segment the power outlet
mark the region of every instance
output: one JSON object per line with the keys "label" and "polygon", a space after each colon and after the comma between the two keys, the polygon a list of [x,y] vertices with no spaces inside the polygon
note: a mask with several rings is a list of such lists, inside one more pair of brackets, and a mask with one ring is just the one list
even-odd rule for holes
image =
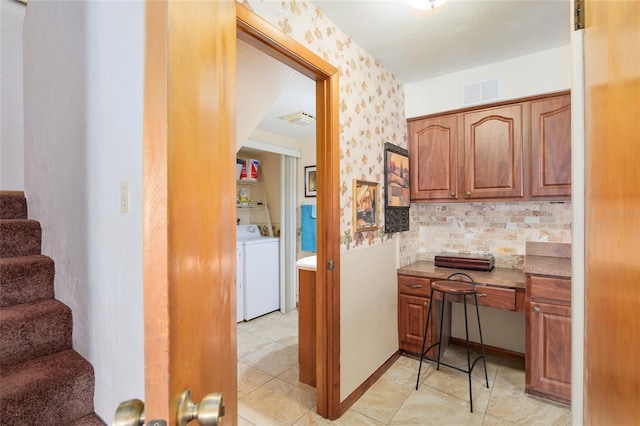
{"label": "power outlet", "polygon": [[120,186],[120,213],[130,213],[130,204],[129,185],[129,181],[121,181]]}

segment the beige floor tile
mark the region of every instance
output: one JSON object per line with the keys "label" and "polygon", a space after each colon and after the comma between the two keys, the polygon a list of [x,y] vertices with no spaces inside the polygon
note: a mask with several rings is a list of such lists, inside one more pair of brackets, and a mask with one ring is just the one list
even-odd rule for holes
{"label": "beige floor tile", "polygon": [[297,330],[296,332],[278,340],[276,342],[281,344],[287,346],[293,347],[297,349],[299,340]]}
{"label": "beige floor tile", "polygon": [[260,386],[263,385],[274,378],[274,377],[240,361],[238,364],[238,398],[242,398]]}
{"label": "beige floor tile", "polygon": [[312,408],[315,406],[315,394],[296,386],[290,384],[276,378],[262,386],[238,401],[238,415],[257,426],[266,426],[273,425],[280,426],[293,424]]}
{"label": "beige floor tile", "polygon": [[470,414],[468,405],[465,401],[455,398],[433,389],[428,392],[412,392],[405,402],[395,414],[388,424],[393,425],[463,425],[467,426],[482,425],[484,415],[484,411],[477,411]]}
{"label": "beige floor tile", "polygon": [[484,420],[482,424],[482,426],[516,426],[516,424],[503,419],[497,418],[487,414],[485,414]]}
{"label": "beige floor tile", "polygon": [[255,426],[254,424],[243,418],[239,416],[238,417],[238,426]]}
{"label": "beige floor tile", "polygon": [[237,345],[238,359],[241,360],[252,353],[264,348],[272,342],[264,338],[258,333],[254,331],[244,331],[238,332],[237,339]]}
{"label": "beige floor tile", "polygon": [[[436,390],[469,404],[469,387],[467,374],[442,365],[438,371],[433,363],[427,375],[421,379],[420,385],[418,392],[428,393],[432,390]],[[484,374],[479,375],[479,377],[472,373],[473,408],[475,412],[484,412],[488,404],[491,393],[491,387],[494,381],[489,381],[489,388],[487,388]]]}
{"label": "beige floor tile", "polygon": [[[412,357],[403,355],[383,374],[383,378],[407,389],[411,390],[415,390],[417,376],[419,365],[419,359]],[[421,372],[421,380],[425,378],[429,370],[432,368],[430,364],[425,362],[423,365]]]}
{"label": "beige floor tile", "polygon": [[271,343],[263,348],[243,358],[242,362],[249,364],[270,375],[275,376],[279,375],[288,369],[298,364],[298,354],[297,349],[276,343]]}
{"label": "beige floor tile", "polygon": [[571,413],[569,408],[556,405],[528,396],[524,392],[524,388],[514,386],[500,382],[496,382],[493,388],[491,396],[486,413],[490,416],[516,424],[527,425],[571,425]]}
{"label": "beige floor tile", "polygon": [[278,376],[279,379],[291,384],[302,388],[306,390],[315,394],[316,388],[306,384],[299,381],[299,366],[297,365],[290,368]]}
{"label": "beige floor tile", "polygon": [[403,403],[412,391],[405,386],[399,385],[382,377],[375,383],[367,391],[351,408],[352,410],[384,423],[387,424],[394,414]]}
{"label": "beige floor tile", "polygon": [[338,419],[334,421],[332,421],[325,419],[316,413],[316,409],[315,407],[305,414],[301,419],[296,422],[294,426],[306,426],[325,425],[348,426],[384,426],[386,423],[379,422],[353,410],[349,410]]}
{"label": "beige floor tile", "polygon": [[525,388],[525,365],[524,361],[512,359],[505,359],[502,359],[496,375],[496,382],[511,385],[523,389]]}

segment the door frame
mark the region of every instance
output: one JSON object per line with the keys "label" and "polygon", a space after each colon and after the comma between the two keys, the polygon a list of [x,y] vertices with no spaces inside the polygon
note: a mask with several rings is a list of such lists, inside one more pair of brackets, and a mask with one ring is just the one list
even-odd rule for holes
{"label": "door frame", "polygon": [[[338,96],[339,90],[338,69],[271,25],[242,4],[236,3],[237,37],[268,55],[316,81],[316,160],[318,183],[317,210],[317,252],[316,331],[316,365],[317,377],[316,383],[317,413],[333,421],[340,416],[340,289],[339,200],[339,105]],[[331,261],[332,269],[325,267]]]}

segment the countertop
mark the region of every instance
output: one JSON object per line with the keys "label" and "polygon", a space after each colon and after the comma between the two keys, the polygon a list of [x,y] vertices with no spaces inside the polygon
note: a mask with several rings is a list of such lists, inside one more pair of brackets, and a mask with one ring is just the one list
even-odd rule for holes
{"label": "countertop", "polygon": [[418,261],[398,269],[399,274],[431,278],[437,278],[446,279],[451,273],[461,272],[469,275],[479,284],[516,288],[525,288],[526,279],[525,274],[522,270],[505,268],[495,268],[489,272],[437,267],[433,261]]}
{"label": "countertop", "polygon": [[571,278],[571,259],[566,257],[538,256],[526,255],[523,266],[523,272],[526,274],[547,275],[565,278]]}
{"label": "countertop", "polygon": [[523,272],[526,274],[547,275],[565,278],[571,278],[571,244],[563,243],[526,242],[526,255],[524,259]]}

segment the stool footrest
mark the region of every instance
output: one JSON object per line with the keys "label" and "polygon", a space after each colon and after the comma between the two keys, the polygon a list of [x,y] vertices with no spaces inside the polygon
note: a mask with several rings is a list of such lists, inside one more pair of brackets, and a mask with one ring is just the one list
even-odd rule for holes
{"label": "stool footrest", "polygon": [[423,356],[423,360],[431,361],[432,362],[437,364],[446,366],[450,368],[452,368],[464,373],[471,374],[477,362],[485,356],[481,355],[475,359],[471,365],[471,369],[467,370],[457,366],[449,364],[445,362],[441,361],[438,362],[438,360],[425,356]]}

